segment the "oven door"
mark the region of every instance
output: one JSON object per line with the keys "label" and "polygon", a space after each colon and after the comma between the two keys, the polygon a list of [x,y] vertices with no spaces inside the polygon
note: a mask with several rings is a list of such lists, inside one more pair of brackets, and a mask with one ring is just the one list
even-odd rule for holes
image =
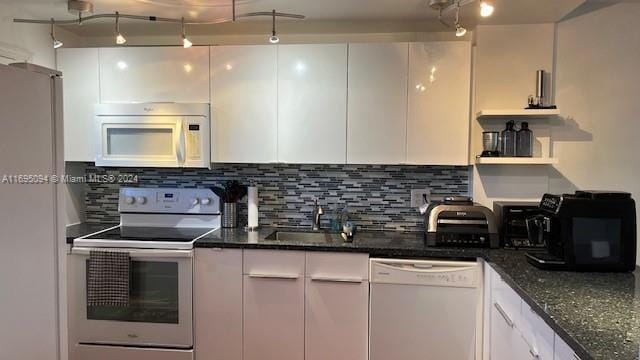
{"label": "oven door", "polygon": [[70,321],[73,327],[70,332],[76,343],[89,344],[126,345],[177,348],[193,348],[192,324],[193,250],[167,250],[123,249],[129,251],[131,258],[130,293],[130,307],[87,306],[87,273],[90,248],[73,247],[70,257],[70,280],[69,307]]}

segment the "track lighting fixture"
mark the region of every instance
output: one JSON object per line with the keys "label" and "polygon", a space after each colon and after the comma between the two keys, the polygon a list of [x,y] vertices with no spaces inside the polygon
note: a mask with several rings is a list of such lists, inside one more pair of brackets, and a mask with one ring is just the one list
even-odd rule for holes
{"label": "track lighting fixture", "polygon": [[270,36],[269,41],[270,43],[275,44],[279,43],[280,40],[276,32],[276,9],[272,10],[272,35]]}
{"label": "track lighting fixture", "polygon": [[51,19],[51,31],[50,33],[52,41],[53,47],[55,49],[57,49],[63,46],[63,42],[57,39],[56,40],[55,34],[54,23],[54,19]]}
{"label": "track lighting fixture", "polygon": [[71,13],[77,15],[77,19],[50,20],[36,19],[12,19],[16,23],[43,24],[50,24],[52,27],[51,35],[55,48],[62,46],[62,42],[55,39],[53,31],[53,25],[80,25],[87,22],[102,19],[106,19],[115,18],[115,38],[117,45],[123,45],[127,41],[120,31],[119,24],[120,17],[136,21],[141,21],[155,23],[162,22],[180,24],[183,47],[188,48],[194,44],[186,37],[185,29],[185,25],[214,25],[226,23],[236,22],[236,20],[258,17],[272,17],[272,33],[268,40],[272,43],[278,43],[280,40],[276,32],[276,17],[301,20],[305,19],[305,15],[279,12],[275,10],[243,13],[236,14],[236,0],[232,0],[232,8],[231,17],[223,17],[211,19],[185,21],[185,18],[172,18],[144,15],[122,14],[116,11],[115,13],[92,14],[93,6],[90,0],[68,0],[68,8]]}
{"label": "track lighting fixture", "polygon": [[460,23],[460,15],[461,9],[459,1],[457,4],[455,21],[456,35],[458,37],[460,37],[464,36],[467,32],[466,28],[463,27]]}
{"label": "track lighting fixture", "polygon": [[488,17],[492,15],[494,11],[494,6],[490,3],[486,1],[481,1],[480,8],[480,15],[483,17]]}
{"label": "track lighting fixture", "polygon": [[183,46],[185,48],[189,48],[192,46],[192,42],[186,37],[185,29],[184,16],[181,20],[181,31]]}
{"label": "track lighting fixture", "polygon": [[127,40],[126,39],[120,32],[119,25],[119,12],[116,12],[115,15],[116,37],[116,44],[121,45],[125,44]]}

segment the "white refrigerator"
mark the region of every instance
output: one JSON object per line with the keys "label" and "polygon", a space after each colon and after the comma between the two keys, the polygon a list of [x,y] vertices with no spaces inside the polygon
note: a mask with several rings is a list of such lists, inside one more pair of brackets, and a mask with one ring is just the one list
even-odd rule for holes
{"label": "white refrigerator", "polygon": [[64,198],[63,185],[51,183],[51,175],[61,175],[64,168],[62,134],[62,81],[59,72],[30,64],[0,65],[0,317],[0,359],[43,360],[60,359],[61,345],[61,328],[66,328],[66,320],[61,318],[61,309],[66,307],[60,296],[63,282],[64,252]]}

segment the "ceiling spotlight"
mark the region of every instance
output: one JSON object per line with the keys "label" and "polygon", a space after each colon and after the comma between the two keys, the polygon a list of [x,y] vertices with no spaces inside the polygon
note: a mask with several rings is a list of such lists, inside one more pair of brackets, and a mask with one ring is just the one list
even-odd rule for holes
{"label": "ceiling spotlight", "polygon": [[56,40],[55,34],[54,23],[54,19],[51,19],[51,31],[50,33],[52,41],[53,47],[55,49],[57,49],[63,46],[63,42],[57,39]]}
{"label": "ceiling spotlight", "polygon": [[120,13],[116,12],[116,22],[115,20],[116,28],[116,44],[121,45],[125,44],[127,40],[126,39],[120,32],[119,25],[119,14]]}
{"label": "ceiling spotlight", "polygon": [[185,48],[189,48],[193,45],[191,41],[186,37],[185,29],[184,16],[181,20],[181,31],[183,46]]}
{"label": "ceiling spotlight", "polygon": [[489,3],[485,1],[482,1],[480,5],[480,15],[483,17],[488,17],[492,15],[494,11],[494,6]]}
{"label": "ceiling spotlight", "polygon": [[463,27],[460,23],[460,14],[461,10],[460,6],[460,2],[457,3],[455,22],[456,32],[456,37],[460,37],[464,36],[467,32],[466,28]]}
{"label": "ceiling spotlight", "polygon": [[270,43],[275,44],[279,43],[280,40],[276,32],[276,9],[272,10],[272,35],[270,36],[269,41]]}

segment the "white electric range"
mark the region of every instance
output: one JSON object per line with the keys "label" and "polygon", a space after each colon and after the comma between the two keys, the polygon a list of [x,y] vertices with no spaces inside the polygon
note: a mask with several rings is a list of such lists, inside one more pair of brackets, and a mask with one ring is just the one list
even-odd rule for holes
{"label": "white electric range", "polygon": [[[195,241],[218,229],[221,223],[219,198],[209,189],[141,188],[121,188],[119,198],[120,225],[75,239],[73,243],[69,264],[70,281],[69,285],[70,335],[77,350],[89,354],[107,347],[116,348],[123,352],[130,352],[132,347],[142,347],[148,349],[174,349],[182,354],[193,350],[193,262]],[[126,251],[130,257],[130,305],[126,307],[87,306],[87,272],[91,250],[105,250]]]}

